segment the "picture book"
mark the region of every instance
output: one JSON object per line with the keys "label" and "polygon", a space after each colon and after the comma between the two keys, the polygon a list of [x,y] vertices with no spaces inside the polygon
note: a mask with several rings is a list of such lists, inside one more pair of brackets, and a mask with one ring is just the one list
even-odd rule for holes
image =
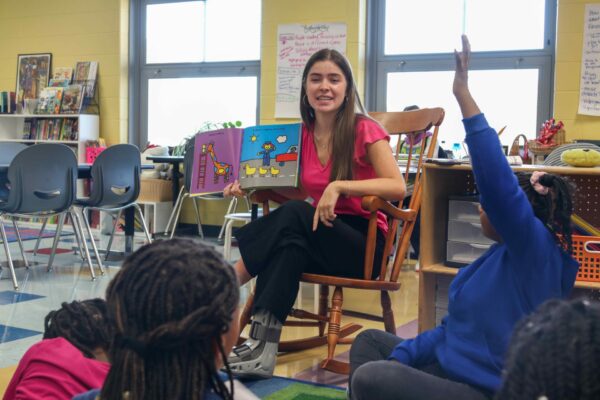
{"label": "picture book", "polygon": [[67,79],[69,83],[70,82],[72,78],[73,74],[73,68],[69,67],[57,67],[56,69],[55,67],[52,77],[52,79]]}
{"label": "picture book", "polygon": [[73,84],[68,86],[64,88],[63,97],[61,107],[61,113],[71,114],[75,114],[79,113],[82,104],[83,96],[83,89],[82,85],[77,84]]}
{"label": "picture book", "polygon": [[70,82],[70,80],[69,79],[61,78],[54,78],[49,80],[48,86],[53,87],[65,87],[69,86]]}
{"label": "picture book", "polygon": [[77,62],[75,69],[75,74],[73,78],[73,83],[78,83],[84,86],[85,97],[93,97],[94,95],[96,80],[97,78],[98,62],[94,61],[84,61],[82,62]]}
{"label": "picture book", "polygon": [[197,195],[222,192],[225,186],[237,179],[243,189],[253,189],[279,187],[297,187],[299,182],[299,171],[301,143],[301,124],[289,124],[262,125],[241,129],[231,128],[199,133],[195,138],[192,177],[190,194]]}
{"label": "picture book", "polygon": [[36,110],[36,114],[59,114],[60,108],[64,88],[60,87],[47,87],[43,89],[42,88]]}

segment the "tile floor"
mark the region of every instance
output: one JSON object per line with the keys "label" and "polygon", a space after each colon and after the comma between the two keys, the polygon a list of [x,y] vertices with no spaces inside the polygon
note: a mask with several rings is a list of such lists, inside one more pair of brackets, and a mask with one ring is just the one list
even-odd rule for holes
{"label": "tile floor", "polygon": [[[48,256],[38,254],[35,258],[31,253],[27,253],[28,259],[38,264],[27,269],[17,268],[17,277],[20,285],[19,292],[14,291],[7,266],[0,269],[0,395],[2,395],[19,360],[30,346],[40,340],[45,315],[50,311],[59,307],[62,302],[98,297],[104,297],[104,292],[111,278],[118,270],[121,262],[105,262],[106,274],[92,281],[88,267],[71,251],[56,255],[53,271],[46,272]],[[275,375],[345,386],[347,377],[326,372],[318,368],[319,362],[326,353],[326,346],[304,351],[279,355]],[[402,290],[392,294],[396,323],[402,336],[407,337],[416,335],[416,324],[418,289],[418,276],[410,267],[401,274]],[[378,294],[365,291],[354,291],[346,290],[344,294],[344,306],[353,310],[365,312],[377,312],[380,308]],[[285,327],[282,339],[295,339],[312,335],[316,328]],[[314,304],[314,290],[312,285],[302,285],[301,290],[301,301],[304,307],[311,309]],[[75,241],[71,235],[62,238],[58,248],[70,249]],[[348,346],[338,346],[336,353],[342,359],[347,358]],[[365,327],[383,329],[382,324],[360,320]],[[21,258],[16,243],[11,243],[13,258]],[[112,249],[122,249],[122,239],[117,237]],[[24,241],[26,251],[32,249],[35,244],[34,240]],[[241,301],[245,302],[250,288],[243,287]],[[51,239],[44,239],[40,247],[51,247]],[[138,247],[144,242],[142,237],[136,237],[134,247]],[[232,252],[232,258],[240,257],[235,247]],[[354,319],[345,317],[341,323],[350,322]],[[0,250],[0,260],[5,260],[4,252]],[[102,241],[104,245],[109,236],[102,236]],[[223,246],[217,246],[221,251]]]}

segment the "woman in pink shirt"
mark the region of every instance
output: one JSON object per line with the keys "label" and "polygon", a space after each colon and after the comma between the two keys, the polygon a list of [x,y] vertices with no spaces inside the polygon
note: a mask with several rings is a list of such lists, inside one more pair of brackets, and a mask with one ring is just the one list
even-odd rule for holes
{"label": "woman in pink shirt", "polygon": [[[311,203],[299,200],[288,201],[268,215],[241,228],[236,235],[242,257],[235,266],[239,282],[243,284],[257,275],[251,335],[248,341],[234,349],[229,359],[232,370],[239,375],[270,377],[273,372],[281,328],[296,298],[301,274],[307,272],[349,277],[362,277],[368,213],[361,208],[361,196],[376,195],[389,200],[400,200],[405,196],[406,187],[389,147],[389,136],[379,124],[368,117],[359,99],[349,63],[338,51],[324,49],[313,54],[306,64],[302,77],[301,100],[300,109],[302,118],[301,189],[281,194],[293,199],[311,198]],[[379,230],[375,266],[380,264],[387,224],[384,213],[378,215]],[[245,195],[236,181],[225,188],[225,195]],[[377,276],[380,271],[376,270],[372,273]]]}
{"label": "woman in pink shirt", "polygon": [[106,318],[107,312],[105,301],[100,298],[63,304],[59,310],[52,311],[46,316],[43,340],[31,347],[22,357],[5,393],[4,400],[30,400],[41,399],[70,400],[74,395],[102,386],[110,367],[106,359],[106,353],[111,337]]}

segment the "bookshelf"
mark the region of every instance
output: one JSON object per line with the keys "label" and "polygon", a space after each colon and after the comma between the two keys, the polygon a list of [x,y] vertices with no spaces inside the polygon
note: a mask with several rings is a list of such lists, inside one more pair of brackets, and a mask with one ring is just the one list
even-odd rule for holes
{"label": "bookshelf", "polygon": [[[421,207],[421,222],[418,321],[419,333],[435,327],[447,312],[448,286],[459,270],[445,264],[448,215],[448,196],[461,195],[474,190],[475,186],[471,165],[444,166],[424,164],[423,199]],[[549,167],[529,166],[513,167],[513,170],[531,172],[535,170],[541,170],[568,177],[577,187],[574,205],[574,212],[596,227],[600,226],[600,168]],[[600,290],[600,282],[575,281],[575,293],[593,297]]]}
{"label": "bookshelf", "polygon": [[[71,147],[77,156],[79,163],[85,163],[85,151],[86,141],[91,140],[97,140],[99,136],[99,116],[95,114],[51,114],[47,115],[35,114],[0,114],[0,143],[5,142],[18,142],[28,144],[42,143],[47,142],[62,143]],[[38,135],[34,138],[23,139],[25,123],[45,125],[48,127],[58,123],[61,128],[65,125],[77,128],[72,130],[72,136],[65,140],[55,139],[51,138],[59,136],[50,134],[51,130],[44,136]],[[60,133],[60,129],[54,132]],[[52,121],[51,125],[48,121]]]}

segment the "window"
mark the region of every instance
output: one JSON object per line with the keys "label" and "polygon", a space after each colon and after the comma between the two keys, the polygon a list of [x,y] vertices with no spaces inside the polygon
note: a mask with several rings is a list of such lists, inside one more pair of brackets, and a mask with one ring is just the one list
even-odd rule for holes
{"label": "window", "polygon": [[143,146],[148,142],[155,144],[174,146],[195,132],[206,122],[242,121],[245,126],[257,124],[260,56],[261,0],[205,0],[197,1],[149,0],[132,1],[132,51],[134,55],[132,71],[132,100],[130,104],[132,120],[130,132],[131,141]]}
{"label": "window", "polygon": [[552,115],[552,85],[556,12],[556,3],[548,0],[504,0],[500,1],[464,0],[423,0],[416,2],[401,0],[373,0],[369,6],[369,38],[367,103],[370,110],[402,111],[406,106],[417,104],[420,108],[442,106],[446,112],[440,138],[448,149],[465,138],[460,112],[451,92],[454,66],[453,49],[461,49],[460,36],[463,32],[468,35],[472,45],[470,84],[471,90],[492,126],[499,129],[507,125],[506,133],[502,135],[501,141],[508,145],[517,134],[524,133],[533,138],[540,124]]}

